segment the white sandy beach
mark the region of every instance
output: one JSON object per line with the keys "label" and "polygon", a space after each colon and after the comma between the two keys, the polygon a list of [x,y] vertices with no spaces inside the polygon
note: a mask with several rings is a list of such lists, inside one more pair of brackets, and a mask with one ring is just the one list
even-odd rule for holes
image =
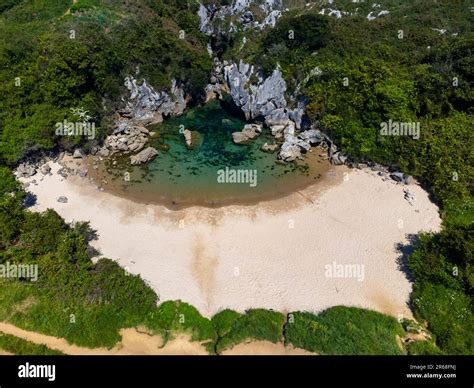
{"label": "white sandy beach", "polygon": [[[330,183],[321,183],[284,198],[252,206],[233,206],[217,209],[200,208],[196,207],[178,211],[171,211],[162,206],[140,204],[100,191],[85,178],[73,177],[64,179],[56,173],[60,165],[50,162],[53,174],[42,177],[40,173],[22,182],[37,180],[27,188],[38,197],[34,210],[41,211],[52,207],[67,221],[90,221],[91,227],[97,230],[99,238],[92,243],[105,257],[115,259],[132,273],[139,274],[157,291],[161,301],[180,299],[193,305],[208,317],[225,308],[243,311],[249,308],[269,308],[285,312],[304,310],[316,312],[335,305],[360,306],[396,316],[411,316],[407,303],[412,286],[396,263],[401,254],[396,248],[397,243],[407,243],[407,236],[424,231],[439,231],[440,221],[437,207],[431,203],[426,192],[416,184],[407,186],[416,198],[412,207],[404,198],[403,189],[407,187],[388,180],[384,181],[373,172],[336,167],[327,179]],[[363,277],[326,277],[326,265],[356,264],[363,269]],[[67,196],[68,203],[57,203],[59,196]]]}

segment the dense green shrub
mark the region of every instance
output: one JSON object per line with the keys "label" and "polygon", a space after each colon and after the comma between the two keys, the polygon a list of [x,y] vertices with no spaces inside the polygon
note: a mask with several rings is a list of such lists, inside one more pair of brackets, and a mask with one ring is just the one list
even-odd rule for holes
{"label": "dense green shrub", "polygon": [[394,318],[372,311],[357,308],[335,307],[324,311],[317,315],[304,312],[297,312],[289,314],[288,322],[285,327],[285,333],[286,343],[317,353],[329,355],[377,355],[389,354],[396,355],[405,354],[397,340],[397,336],[404,337],[404,331],[400,323]]}

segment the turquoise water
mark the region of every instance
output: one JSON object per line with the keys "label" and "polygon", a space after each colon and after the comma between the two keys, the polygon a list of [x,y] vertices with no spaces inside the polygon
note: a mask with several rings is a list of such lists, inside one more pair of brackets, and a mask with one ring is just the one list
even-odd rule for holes
{"label": "turquoise water", "polygon": [[[159,150],[159,155],[146,166],[129,166],[129,156],[116,157],[115,166],[109,159],[100,173],[108,180],[107,190],[145,202],[161,203],[171,208],[178,208],[196,205],[215,207],[235,203],[253,203],[265,199],[283,195],[314,182],[318,179],[326,164],[319,159],[309,158],[304,163],[283,165],[276,162],[276,153],[271,154],[260,151],[260,147],[264,142],[274,143],[274,139],[267,130],[247,145],[235,145],[232,140],[232,132],[240,131],[246,123],[240,118],[231,114],[222,108],[219,101],[213,101],[203,106],[190,109],[182,116],[166,120],[161,124],[148,128],[158,134],[148,144]],[[218,183],[219,170],[245,170],[251,176],[256,177],[256,181],[249,180],[239,183]],[[194,149],[187,149],[182,131],[184,128],[194,131],[198,134],[199,141]],[[130,181],[123,180],[125,172],[130,173]]]}

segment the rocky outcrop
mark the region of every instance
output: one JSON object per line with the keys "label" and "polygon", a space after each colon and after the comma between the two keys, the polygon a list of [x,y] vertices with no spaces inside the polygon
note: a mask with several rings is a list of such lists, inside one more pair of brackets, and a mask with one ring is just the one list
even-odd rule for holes
{"label": "rocky outcrop", "polygon": [[224,71],[224,67],[227,63],[226,60],[223,64],[218,58],[214,58],[214,66],[213,70],[209,79],[210,83],[205,87],[205,91],[206,95],[205,102],[218,98],[218,99],[222,99],[224,94],[229,94],[230,92],[229,88],[225,79]]}
{"label": "rocky outcrop", "polygon": [[405,175],[404,173],[400,172],[393,172],[390,174],[390,178],[397,182],[402,183],[408,185],[412,183],[413,183],[413,177],[409,175]]}
{"label": "rocky outcrop", "polygon": [[237,144],[244,144],[248,142],[261,134],[262,130],[262,125],[258,124],[246,124],[241,132],[235,132],[232,134],[234,143]]}
{"label": "rocky outcrop", "polygon": [[51,168],[48,164],[44,164],[40,167],[39,171],[40,169],[40,171],[43,175],[47,175],[51,174]]}
{"label": "rocky outcrop", "polygon": [[149,132],[144,126],[138,125],[133,125],[129,120],[123,120],[116,123],[116,128],[113,135],[108,136],[105,141],[105,149],[108,150],[108,154],[104,155],[104,152],[99,152],[100,155],[107,156],[112,153],[119,152],[127,153],[140,151],[145,145],[148,140]]}
{"label": "rocky outcrop", "polygon": [[[233,0],[225,5],[218,6],[214,3],[210,3],[205,5],[201,4],[198,11],[198,16],[200,20],[200,31],[209,36],[215,36],[219,34],[231,34],[235,32],[240,28],[246,30],[253,28],[258,29],[262,29],[268,26],[274,27],[278,18],[282,16],[282,12],[285,11],[282,0],[267,0],[263,2],[259,0]],[[251,10],[255,10],[258,6],[258,10],[255,14]]]}
{"label": "rocky outcrop", "polygon": [[36,174],[36,168],[32,165],[24,163],[23,163],[19,165],[16,171],[17,175],[20,177],[24,178],[28,178]]}
{"label": "rocky outcrop", "polygon": [[73,158],[75,159],[79,159],[83,157],[83,153],[82,153],[81,149],[75,149],[73,154]]}
{"label": "rocky outcrop", "polygon": [[[225,67],[225,77],[230,89],[230,93],[235,104],[240,107],[248,120],[258,117],[265,117],[270,114],[276,109],[282,108],[286,108],[287,104],[284,95],[286,91],[286,84],[279,69],[275,69],[271,76],[265,79],[255,71],[254,67],[241,61],[239,65],[231,64]],[[251,78],[257,80],[257,83],[252,83]]]}
{"label": "rocky outcrop", "polygon": [[147,84],[145,79],[140,85],[134,77],[125,77],[125,85],[130,93],[126,101],[125,108],[119,111],[115,121],[113,134],[107,137],[104,143],[104,147],[96,152],[100,157],[107,157],[116,152],[121,152],[128,153],[141,151],[147,143],[150,133],[145,126],[148,125],[162,122],[164,117],[181,115],[185,109],[187,104],[184,91],[175,80],[172,80],[170,93],[155,91],[154,88]]}
{"label": "rocky outcrop", "polygon": [[290,162],[298,159],[302,159],[301,150],[301,149],[297,144],[290,141],[286,141],[281,147],[280,151],[278,155],[278,160],[280,160],[286,162]]}
{"label": "rocky outcrop", "polygon": [[312,147],[309,141],[296,136],[290,133],[285,133],[285,140],[279,152],[278,159],[285,162],[289,162],[293,161],[297,159],[302,159],[302,153],[308,152]]}
{"label": "rocky outcrop", "polygon": [[321,132],[320,130],[312,129],[299,133],[298,137],[302,140],[306,141],[307,142],[312,146],[317,146],[321,144],[324,138],[324,136]]}
{"label": "rocky outcrop", "polygon": [[138,84],[137,80],[132,77],[125,77],[125,85],[130,93],[126,106],[123,110],[119,112],[122,116],[127,118],[136,122],[142,122],[144,125],[162,122],[164,116],[176,116],[182,114],[186,107],[186,101],[183,89],[178,86],[176,80],[172,80],[170,94],[163,91],[159,92],[155,91],[152,87],[147,84],[145,79],[141,85]]}
{"label": "rocky outcrop", "polygon": [[138,165],[146,163],[152,160],[158,155],[158,151],[154,148],[153,147],[149,147],[144,150],[135,155],[134,155],[130,157],[130,161],[132,165]]}

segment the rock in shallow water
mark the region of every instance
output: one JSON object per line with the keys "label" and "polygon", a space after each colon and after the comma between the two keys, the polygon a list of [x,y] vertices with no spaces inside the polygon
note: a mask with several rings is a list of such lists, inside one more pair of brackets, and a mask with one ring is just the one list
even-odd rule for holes
{"label": "rock in shallow water", "polygon": [[234,143],[237,144],[244,144],[260,135],[262,131],[262,125],[258,124],[246,124],[241,132],[235,132],[232,134]]}
{"label": "rock in shallow water", "polygon": [[158,151],[154,148],[153,147],[149,147],[135,155],[131,156],[130,159],[132,165],[137,165],[146,163],[152,160],[158,155]]}
{"label": "rock in shallow water", "polygon": [[264,152],[272,153],[275,152],[278,148],[279,147],[278,144],[271,144],[265,143],[261,146],[261,150]]}

